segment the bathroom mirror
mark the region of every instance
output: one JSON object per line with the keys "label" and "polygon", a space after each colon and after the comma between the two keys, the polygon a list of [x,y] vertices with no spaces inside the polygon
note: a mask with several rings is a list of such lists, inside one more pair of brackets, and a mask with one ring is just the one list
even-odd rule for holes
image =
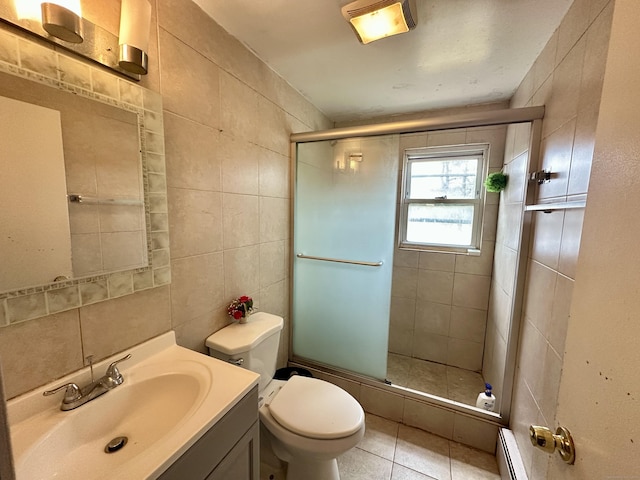
{"label": "bathroom mirror", "polygon": [[169,283],[168,228],[161,99],[159,95],[99,69],[76,61],[67,56],[3,31],[0,40],[0,143],[2,147],[0,185],[0,197],[3,207],[0,217],[0,249],[3,267],[0,273],[0,326],[34,318]]}

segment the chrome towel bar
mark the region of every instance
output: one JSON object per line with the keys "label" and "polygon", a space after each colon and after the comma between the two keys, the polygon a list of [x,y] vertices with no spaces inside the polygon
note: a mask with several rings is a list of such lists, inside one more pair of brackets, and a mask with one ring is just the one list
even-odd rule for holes
{"label": "chrome towel bar", "polygon": [[332,258],[313,256],[310,256],[300,253],[296,255],[299,258],[315,260],[342,263],[358,265],[366,266],[379,267],[383,265],[383,261],[373,262],[369,262],[353,260],[349,260]]}

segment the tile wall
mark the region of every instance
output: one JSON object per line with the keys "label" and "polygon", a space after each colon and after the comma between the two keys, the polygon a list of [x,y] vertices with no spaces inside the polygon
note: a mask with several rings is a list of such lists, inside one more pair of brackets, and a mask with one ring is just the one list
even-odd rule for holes
{"label": "tile wall", "polygon": [[[614,2],[606,0],[576,0],[523,81],[512,100],[512,106],[546,105],[539,169],[549,169],[555,173],[550,183],[541,185],[537,192],[538,202],[584,199],[587,194],[595,136]],[[549,214],[535,213],[529,256],[511,422],[530,480],[547,478],[548,464],[552,457],[530,446],[528,431],[530,423],[554,427],[567,326],[583,219],[583,210],[566,210]],[[517,153],[518,133],[512,130],[507,137],[507,150]]]}
{"label": "tile wall", "polygon": [[[163,217],[156,220],[170,227],[170,235],[157,239],[166,247],[170,246],[171,284],[31,320],[11,324],[0,329],[0,350],[7,396],[12,397],[81,368],[87,354],[101,359],[173,328],[180,344],[202,352],[206,336],[229,323],[224,309],[231,299],[242,294],[252,295],[259,309],[288,317],[289,163],[289,133],[330,128],[327,118],[191,2],[172,0],[152,0],[153,8],[149,74],[140,82],[143,87],[162,94],[168,202]],[[83,2],[84,16],[117,34],[120,2],[93,0]],[[107,70],[99,69],[93,85],[116,77]],[[282,365],[287,360],[284,347],[279,358]],[[12,31],[9,27],[1,25],[0,33]],[[24,42],[38,44],[26,36]],[[125,89],[129,80],[120,80]]]}

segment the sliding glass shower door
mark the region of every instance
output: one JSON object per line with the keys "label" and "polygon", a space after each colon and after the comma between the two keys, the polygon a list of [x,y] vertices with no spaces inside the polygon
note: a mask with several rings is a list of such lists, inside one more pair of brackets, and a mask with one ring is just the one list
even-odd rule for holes
{"label": "sliding glass shower door", "polygon": [[294,226],[292,345],[294,356],[383,380],[386,375],[387,352],[398,178],[398,135],[327,141],[297,144]]}

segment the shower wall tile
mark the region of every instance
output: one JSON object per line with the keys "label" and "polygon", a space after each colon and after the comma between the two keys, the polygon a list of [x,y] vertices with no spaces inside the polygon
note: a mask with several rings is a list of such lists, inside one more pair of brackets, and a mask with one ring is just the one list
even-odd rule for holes
{"label": "shower wall tile", "polygon": [[416,338],[413,344],[412,355],[413,357],[443,364],[446,364],[448,359],[448,336],[429,333],[425,333],[419,337],[416,334]]}
{"label": "shower wall tile", "polygon": [[488,306],[489,294],[491,278],[490,276],[464,274],[462,273],[456,273],[453,288],[453,305],[486,310]]}
{"label": "shower wall tile", "polygon": [[484,342],[474,342],[457,338],[449,337],[448,339],[447,352],[447,359],[446,364],[472,371],[480,371],[482,368],[482,362],[484,346]]}
{"label": "shower wall tile", "polygon": [[224,292],[225,298],[230,299],[236,298],[242,295],[249,294],[259,291],[260,280],[259,275],[259,268],[260,250],[259,245],[252,245],[234,249],[224,250]]}
{"label": "shower wall tile", "polygon": [[492,272],[495,242],[483,241],[482,244],[480,256],[462,255],[455,255],[455,272],[476,275],[490,276]]}
{"label": "shower wall tile", "polygon": [[401,267],[418,268],[419,262],[420,252],[414,251],[403,250],[396,248],[394,255],[394,273],[395,271],[395,267]]}
{"label": "shower wall tile", "polygon": [[415,299],[417,295],[418,275],[418,271],[416,268],[396,267],[393,270],[392,285],[392,296]]}
{"label": "shower wall tile", "polygon": [[420,252],[419,257],[419,269],[453,272],[455,267],[456,255],[444,253]]}
{"label": "shower wall tile", "polygon": [[427,270],[418,270],[418,284],[417,299],[438,303],[451,304],[454,285],[454,274],[450,272],[446,272]]}
{"label": "shower wall tile", "polygon": [[441,335],[448,335],[450,330],[451,314],[452,309],[451,305],[436,303],[421,300],[417,300],[416,305],[415,332],[417,342],[419,337],[426,333],[433,333]]}
{"label": "shower wall tile", "polygon": [[222,190],[225,192],[241,194],[257,195],[259,190],[259,168],[260,148],[242,137],[234,137],[224,132],[220,136],[218,157],[220,161],[222,170]]}
{"label": "shower wall tile", "polygon": [[451,309],[451,316],[449,332],[449,336],[459,339],[466,340],[473,342],[480,343],[484,342],[487,317],[487,311],[464,307],[454,306]]}

